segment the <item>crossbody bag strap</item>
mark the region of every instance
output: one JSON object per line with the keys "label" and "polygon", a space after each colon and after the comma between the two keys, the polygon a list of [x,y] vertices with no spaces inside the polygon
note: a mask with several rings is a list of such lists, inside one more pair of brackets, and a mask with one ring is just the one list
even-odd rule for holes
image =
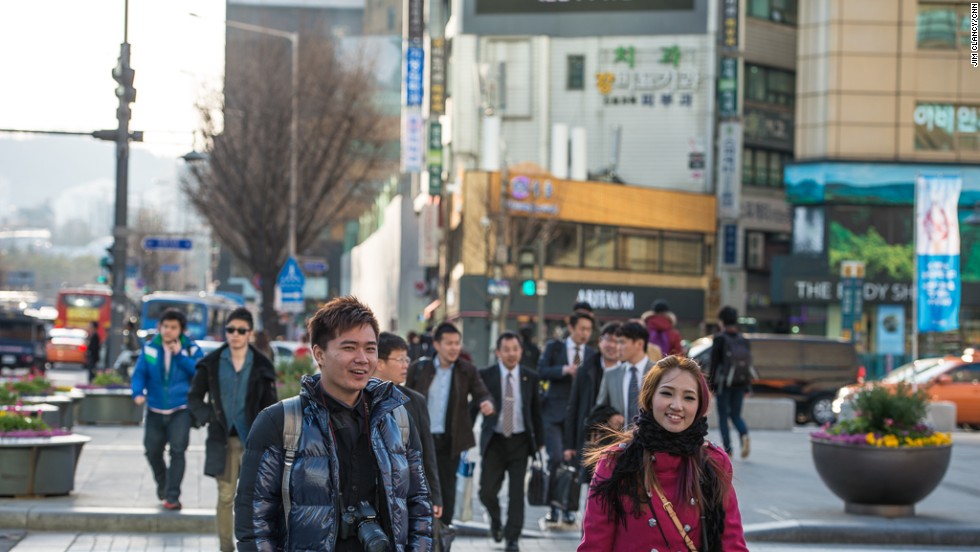
{"label": "crossbody bag strap", "polygon": [[658,483],[654,483],[654,488],[662,503],[664,509],[670,517],[679,533],[683,538],[687,546],[691,552],[698,552],[693,542],[688,535],[674,510],[670,501],[668,501],[663,491]]}

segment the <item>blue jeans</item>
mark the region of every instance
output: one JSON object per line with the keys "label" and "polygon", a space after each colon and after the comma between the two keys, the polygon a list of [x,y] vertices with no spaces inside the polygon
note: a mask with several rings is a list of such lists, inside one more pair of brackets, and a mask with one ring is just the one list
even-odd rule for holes
{"label": "blue jeans", "polygon": [[748,428],[741,416],[742,406],[747,391],[746,387],[726,388],[716,394],[716,404],[719,422],[719,427],[725,451],[730,453],[732,449],[728,422],[729,418],[735,426],[740,436],[748,435]]}
{"label": "blue jeans", "polygon": [[[181,484],[186,466],[185,453],[188,446],[191,423],[191,413],[187,408],[168,414],[161,414],[147,410],[144,437],[145,454],[152,470],[158,493],[162,490],[164,497],[168,502],[175,503],[179,502]],[[170,463],[169,469],[164,460],[164,449],[169,443]]]}

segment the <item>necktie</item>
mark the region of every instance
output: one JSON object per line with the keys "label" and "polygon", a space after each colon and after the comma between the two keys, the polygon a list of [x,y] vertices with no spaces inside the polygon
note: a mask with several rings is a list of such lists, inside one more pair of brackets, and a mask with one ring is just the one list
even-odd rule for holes
{"label": "necktie", "polygon": [[514,431],[514,394],[512,380],[513,382],[512,374],[508,373],[505,386],[505,390],[503,403],[502,424],[502,431],[505,437],[511,437]]}
{"label": "necktie", "polygon": [[574,355],[573,360],[573,365],[578,366],[581,362],[580,350],[580,346],[576,346]]}
{"label": "necktie", "polygon": [[633,418],[637,415],[638,405],[638,375],[636,366],[631,366],[630,371],[630,378],[628,387],[627,408],[627,414],[626,425],[631,425]]}

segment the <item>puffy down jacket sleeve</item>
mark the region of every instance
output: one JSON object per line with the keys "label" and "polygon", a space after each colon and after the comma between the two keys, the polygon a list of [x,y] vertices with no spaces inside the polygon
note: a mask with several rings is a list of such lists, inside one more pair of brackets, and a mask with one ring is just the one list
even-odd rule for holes
{"label": "puffy down jacket sleeve", "polygon": [[277,404],[262,411],[257,417],[249,433],[243,457],[235,500],[235,529],[239,551],[275,551],[283,549],[285,533],[284,512],[281,499],[281,485],[284,462],[282,435],[283,407]]}
{"label": "puffy down jacket sleeve", "polygon": [[415,424],[411,424],[409,444],[406,453],[410,474],[408,495],[406,500],[408,513],[408,540],[406,548],[406,552],[427,552],[432,549],[432,512],[428,486],[426,482],[422,458],[420,437]]}

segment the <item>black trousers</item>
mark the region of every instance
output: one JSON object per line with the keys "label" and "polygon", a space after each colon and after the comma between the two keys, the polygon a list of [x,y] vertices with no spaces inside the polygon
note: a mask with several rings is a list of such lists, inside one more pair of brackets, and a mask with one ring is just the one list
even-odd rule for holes
{"label": "black trousers", "polygon": [[443,523],[447,525],[451,524],[454,514],[456,491],[457,471],[460,459],[460,454],[453,454],[451,438],[446,434],[432,434],[435,447],[437,468],[442,496],[443,512],[440,518]]}
{"label": "black trousers", "polygon": [[525,477],[531,448],[527,432],[513,435],[508,438],[496,432],[490,440],[482,460],[479,496],[491,519],[491,529],[501,528],[501,509],[498,495],[506,473],[508,480],[508,510],[506,526],[503,527],[505,537],[508,541],[517,540],[520,536],[524,522],[525,494]]}

